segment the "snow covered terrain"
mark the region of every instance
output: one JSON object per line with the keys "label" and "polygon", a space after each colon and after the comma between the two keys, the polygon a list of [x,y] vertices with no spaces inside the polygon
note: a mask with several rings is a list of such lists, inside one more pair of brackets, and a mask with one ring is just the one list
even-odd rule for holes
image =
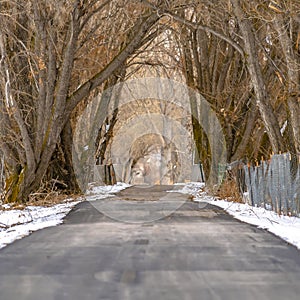
{"label": "snow covered terrain", "polygon": [[209,202],[212,204],[221,207],[236,218],[244,222],[258,226],[259,228],[263,228],[276,235],[300,249],[300,218],[298,217],[281,216],[274,212],[260,207],[253,207],[247,204],[244,204],[229,202],[222,200],[214,200]]}
{"label": "snow covered terrain", "polygon": [[63,219],[66,215],[79,201],[74,201],[70,202],[66,202],[49,207],[37,206],[28,206],[24,209],[20,210],[16,209],[9,209],[9,205],[1,205],[4,210],[0,210],[0,249],[11,243],[16,240],[28,235],[32,232],[43,228],[51,226],[55,226],[63,222]]}
{"label": "snow covered terrain", "polygon": [[[182,188],[171,191],[174,192],[180,192],[186,194],[190,194],[194,196],[194,201],[198,202],[200,209],[205,207],[207,203],[221,207],[236,218],[240,220],[257,226],[265,229],[280,237],[300,249],[300,218],[294,217],[281,216],[272,211],[257,207],[253,207],[246,204],[235,203],[223,200],[218,200],[202,191],[204,183],[188,183],[178,185]],[[55,226],[62,223],[64,218],[68,213],[79,201],[74,201],[70,202],[66,202],[49,207],[35,206],[28,206],[22,210],[10,210],[8,205],[2,205],[2,210],[0,210],[0,249],[17,239],[24,237],[34,231],[51,226]],[[99,186],[91,188],[85,197],[87,201],[93,201],[97,199],[103,199],[107,197],[113,197],[113,194],[130,186],[122,183],[111,186]]]}
{"label": "snow covered terrain", "polygon": [[114,185],[100,186],[95,186],[90,188],[87,192],[85,197],[87,201],[93,201],[107,198],[108,197],[112,197],[115,195],[112,195],[126,188],[130,187],[130,185],[125,183],[118,182],[118,183]]}
{"label": "snow covered terrain", "polygon": [[202,183],[187,183],[179,192],[191,194],[195,197],[193,200],[199,202],[199,207],[204,208],[206,203],[218,206],[222,208],[237,219],[264,229],[280,237],[284,240],[294,245],[300,250],[300,217],[292,217],[279,215],[272,211],[259,207],[253,207],[247,204],[244,204],[215,199],[214,197],[209,196],[200,189],[204,187]]}
{"label": "snow covered terrain", "polygon": [[[16,209],[10,209],[10,205],[0,205],[0,249],[16,240],[26,236],[32,232],[37,230],[51,226],[55,226],[62,223],[64,218],[76,204],[81,201],[65,201],[65,202],[48,207],[38,206],[28,206],[24,209],[20,210]],[[91,188],[85,197],[87,201],[93,201],[97,199],[101,199],[114,196],[112,194],[128,187],[129,185],[121,183],[117,183],[116,185],[110,186],[99,186]]]}

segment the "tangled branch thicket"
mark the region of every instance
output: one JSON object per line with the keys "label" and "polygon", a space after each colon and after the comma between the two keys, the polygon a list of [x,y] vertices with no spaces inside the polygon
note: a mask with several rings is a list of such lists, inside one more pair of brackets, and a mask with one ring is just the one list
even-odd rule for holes
{"label": "tangled branch thicket", "polygon": [[[0,5],[0,74],[0,152],[4,155],[5,177],[4,197],[7,202],[26,201],[31,193],[36,193],[47,180],[56,182],[56,188],[72,192],[78,191],[71,158],[72,130],[76,124],[77,117],[92,97],[111,85],[126,79],[151,74],[175,78],[200,93],[208,100],[222,125],[227,145],[228,163],[241,159],[254,160],[272,153],[287,151],[295,155],[300,153],[300,102],[299,98],[300,42],[300,5],[298,0],[285,1],[279,0],[253,1],[231,0],[205,1],[152,1],[148,0],[136,1],[119,0],[103,1],[63,1],[3,0]],[[200,159],[204,165],[204,171],[208,173],[211,156],[209,142],[200,125],[193,119],[193,133]],[[194,100],[190,98],[191,111],[196,114]],[[113,118],[102,122],[114,123]]]}

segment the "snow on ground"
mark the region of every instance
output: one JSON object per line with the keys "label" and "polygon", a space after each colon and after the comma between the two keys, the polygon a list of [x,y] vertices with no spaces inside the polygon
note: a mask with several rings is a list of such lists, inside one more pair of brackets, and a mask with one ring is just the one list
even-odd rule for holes
{"label": "snow on ground", "polygon": [[178,192],[180,193],[193,195],[194,197],[198,197],[199,195],[199,191],[200,191],[204,188],[205,184],[204,183],[196,182],[191,182],[187,183],[177,183],[174,185],[183,186],[181,189],[175,189],[167,192]]}
{"label": "snow on ground", "polygon": [[223,200],[219,200],[206,194],[202,189],[204,184],[198,183],[188,183],[178,192],[189,193],[195,196],[194,201],[199,202],[199,208],[205,208],[205,203],[209,203],[218,206],[222,208],[231,215],[242,221],[267,230],[272,233],[280,237],[284,240],[294,245],[300,250],[300,217],[292,217],[279,215],[271,210],[267,210],[261,207],[253,207],[247,204],[236,203]]}
{"label": "snow on ground", "polygon": [[63,222],[63,219],[67,214],[79,201],[74,201],[70,202],[66,202],[49,207],[35,206],[28,206],[22,210],[13,209],[9,210],[9,205],[2,205],[2,209],[7,209],[5,210],[0,210],[0,249],[11,243],[16,240],[28,235],[32,232],[43,228],[51,226],[55,226]]}
{"label": "snow on ground", "polygon": [[[55,226],[62,223],[64,218],[76,204],[81,201],[66,201],[64,202],[50,207],[36,206],[27,206],[24,210],[12,209],[11,210],[9,205],[0,205],[0,249],[16,240],[28,235],[32,232],[50,226]],[[122,183],[117,183],[116,185],[110,186],[96,186],[91,188],[87,193],[85,197],[87,201],[92,201],[114,196],[112,194],[129,187],[129,185]]]}
{"label": "snow on ground", "polygon": [[280,237],[286,241],[294,245],[300,250],[300,217],[292,217],[279,215],[271,210],[267,210],[261,207],[253,207],[247,204],[243,204],[225,201],[226,200],[214,200],[209,202],[212,204],[221,207],[236,218],[244,222],[255,225],[259,227],[267,230]]}
{"label": "snow on ground", "polygon": [[[207,202],[220,207],[241,221],[249,223],[265,229],[280,237],[290,243],[294,245],[300,249],[300,218],[296,217],[281,216],[272,211],[267,210],[263,208],[249,206],[248,204],[243,204],[231,202],[223,200],[219,200],[206,194],[203,190],[204,184],[191,182],[186,184],[179,184],[182,188],[171,191],[174,192],[180,192],[186,194],[190,194],[194,196],[194,201],[199,202],[199,208],[205,208]],[[51,226],[55,226],[62,223],[64,218],[68,213],[79,201],[67,202],[48,207],[34,206],[29,206],[22,210],[7,210],[7,205],[2,205],[2,209],[6,210],[0,210],[0,249],[17,239],[24,237],[34,231]],[[111,186],[96,186],[91,188],[87,193],[85,197],[87,201],[94,201],[98,199],[102,199],[115,196],[113,194],[118,192],[130,186],[121,182]]]}
{"label": "snow on ground", "polygon": [[114,197],[114,193],[118,193],[118,192],[131,186],[131,185],[125,183],[119,182],[118,183],[114,185],[98,186],[91,187],[86,193],[86,195],[85,197],[87,201],[93,201],[107,198],[108,197]]}

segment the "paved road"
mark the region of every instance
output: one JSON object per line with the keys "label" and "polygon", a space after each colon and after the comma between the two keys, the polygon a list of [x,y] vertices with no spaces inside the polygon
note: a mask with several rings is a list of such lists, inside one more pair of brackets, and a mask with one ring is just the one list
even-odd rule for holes
{"label": "paved road", "polygon": [[[199,299],[203,300],[216,299],[228,300],[241,299],[290,299],[300,299],[300,252],[273,235],[254,227],[235,220],[219,208],[210,205],[200,210],[195,202],[187,201],[181,208],[171,215],[155,222],[131,224],[113,220],[98,211],[88,202],[80,203],[67,217],[63,225],[42,230],[14,243],[0,251],[0,300],[59,300],[63,299],[82,300],[110,299],[131,300],[143,299],[160,300],[168,299],[177,300]],[[163,191],[167,187],[157,187],[150,189],[142,189],[131,188],[118,195],[119,199],[108,199],[104,201],[115,201],[114,205],[126,198],[129,203],[134,203],[130,213],[135,214],[135,206],[147,199],[154,201],[166,195]],[[172,197],[179,199],[186,196],[173,193]],[[121,216],[128,215],[128,211]]]}

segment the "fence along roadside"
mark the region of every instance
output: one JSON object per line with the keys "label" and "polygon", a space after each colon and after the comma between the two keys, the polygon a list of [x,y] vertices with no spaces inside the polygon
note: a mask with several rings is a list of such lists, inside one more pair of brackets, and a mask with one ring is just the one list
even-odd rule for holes
{"label": "fence along roadside", "polygon": [[300,157],[291,158],[293,157],[288,153],[273,155],[269,161],[261,161],[260,165],[254,166],[249,165],[244,165],[244,169],[245,181],[249,195],[249,204],[253,206],[262,206],[267,209],[271,209],[279,214],[299,216],[300,212]]}

